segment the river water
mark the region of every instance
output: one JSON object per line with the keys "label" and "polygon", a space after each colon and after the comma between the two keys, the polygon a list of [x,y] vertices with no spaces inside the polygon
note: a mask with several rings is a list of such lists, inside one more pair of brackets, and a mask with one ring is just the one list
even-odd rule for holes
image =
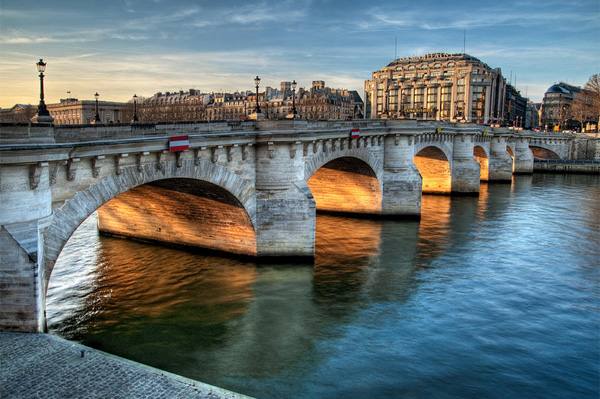
{"label": "river water", "polygon": [[317,222],[317,253],[315,265],[281,264],[260,265],[245,261],[205,255],[97,235],[94,216],[89,218],[70,240],[55,267],[48,292],[47,311],[50,331],[99,349],[198,380],[261,398],[599,398],[600,391],[600,178],[596,176],[540,175],[517,177],[512,184],[482,185],[480,197],[423,196],[422,221],[375,221],[319,215]]}

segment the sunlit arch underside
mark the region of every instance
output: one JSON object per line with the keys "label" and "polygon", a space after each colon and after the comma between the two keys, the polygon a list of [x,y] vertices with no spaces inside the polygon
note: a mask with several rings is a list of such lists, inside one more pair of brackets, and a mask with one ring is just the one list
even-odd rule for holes
{"label": "sunlit arch underside", "polygon": [[256,255],[256,235],[251,221],[245,209],[234,196],[224,189],[213,184],[199,180],[174,178],[157,181],[136,187],[115,197],[98,209],[98,227],[101,232],[143,240],[155,241],[247,255]]}
{"label": "sunlit arch underside", "polygon": [[431,146],[423,149],[416,154],[414,158],[414,162],[422,177],[422,190],[424,194],[443,194],[451,192],[451,170],[449,161],[443,151],[436,147]]}
{"label": "sunlit arch underside", "polygon": [[480,146],[474,146],[474,159],[479,163],[480,167],[480,181],[487,181],[489,178],[489,159],[487,154],[484,149]]}
{"label": "sunlit arch underside", "polygon": [[531,146],[528,148],[530,148],[533,154],[534,159],[545,160],[557,160],[561,158],[555,152],[545,148],[535,146]]}
{"label": "sunlit arch underside", "polygon": [[310,178],[307,183],[315,199],[317,210],[322,211],[341,213],[372,214],[381,214],[382,198],[381,188],[376,175],[368,164],[356,158],[348,157],[342,157],[329,162],[315,172]]}

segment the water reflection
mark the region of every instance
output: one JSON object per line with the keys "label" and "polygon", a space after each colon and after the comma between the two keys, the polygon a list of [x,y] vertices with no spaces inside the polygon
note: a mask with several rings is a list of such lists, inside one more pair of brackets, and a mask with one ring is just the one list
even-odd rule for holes
{"label": "water reflection", "polygon": [[52,331],[100,349],[193,378],[263,398],[294,397],[391,397],[400,395],[425,396],[532,397],[532,393],[547,397],[594,397],[599,343],[597,339],[600,274],[597,267],[600,227],[599,182],[597,178],[538,175],[518,177],[513,184],[482,184],[479,197],[423,196],[421,221],[376,221],[319,215],[315,265],[263,265],[234,259],[209,256],[108,237],[98,237],[93,217],[86,221],[68,243],[52,274],[48,297],[49,326]]}

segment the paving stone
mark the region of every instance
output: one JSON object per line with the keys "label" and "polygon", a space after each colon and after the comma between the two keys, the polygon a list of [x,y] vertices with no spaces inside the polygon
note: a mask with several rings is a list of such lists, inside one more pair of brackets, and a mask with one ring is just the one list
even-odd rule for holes
{"label": "paving stone", "polygon": [[[96,350],[61,338],[50,334],[40,334],[0,332],[0,398],[42,398],[46,399],[81,398],[180,398],[226,399],[248,398],[249,397],[163,371]],[[80,357],[83,350],[85,357]]]}

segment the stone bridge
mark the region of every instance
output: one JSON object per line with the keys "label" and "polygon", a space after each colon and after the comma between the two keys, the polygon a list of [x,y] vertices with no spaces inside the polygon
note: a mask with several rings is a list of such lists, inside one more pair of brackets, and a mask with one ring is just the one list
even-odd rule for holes
{"label": "stone bridge", "polygon": [[[314,257],[316,210],[377,217],[419,217],[422,192],[444,194],[478,194],[480,181],[510,182],[513,173],[532,173],[534,157],[569,159],[573,157],[574,138],[564,136],[549,136],[464,124],[444,124],[431,122],[366,120],[342,122],[260,121],[256,122],[104,126],[86,126],[0,125],[0,330],[42,331],[45,325],[45,295],[52,269],[67,241],[80,224],[94,212],[98,212],[98,228],[103,233],[178,245],[199,247],[246,256],[273,257]],[[189,135],[189,150],[169,153],[168,137],[183,134]],[[360,128],[358,137],[351,137],[352,128]]]}

